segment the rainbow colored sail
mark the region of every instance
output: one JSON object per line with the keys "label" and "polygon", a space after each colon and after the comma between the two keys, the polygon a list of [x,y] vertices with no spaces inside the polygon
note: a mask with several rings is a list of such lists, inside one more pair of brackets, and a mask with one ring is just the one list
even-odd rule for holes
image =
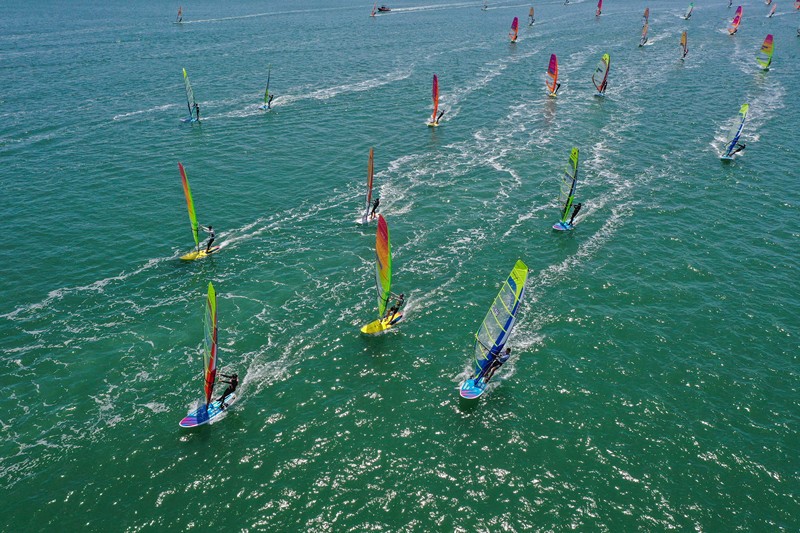
{"label": "rainbow colored sail", "polygon": [[374,149],[372,146],[370,149],[368,163],[367,190],[365,200],[365,210],[362,219],[362,223],[367,223],[369,218],[370,211],[372,204],[373,179],[374,175]]}
{"label": "rainbow colored sail", "polygon": [[596,16],[600,16],[602,12],[602,1],[604,0],[598,0],[598,2],[596,12]]}
{"label": "rainbow colored sail", "polygon": [[437,125],[437,117],[439,101],[439,89],[438,78],[436,74],[433,75],[432,89],[433,111],[430,123],[428,124],[432,125]]}
{"label": "rainbow colored sail", "polygon": [[511,25],[511,29],[509,33],[509,37],[511,41],[512,42],[516,42],[518,35],[518,23],[519,25],[518,17],[514,17],[514,18]]}
{"label": "rainbow colored sail", "polygon": [[728,29],[730,36],[736,33],[740,24],[742,15],[742,6],[738,6],[731,24]]}
{"label": "rainbow colored sail", "polygon": [[216,374],[218,361],[217,356],[217,319],[216,294],[213,285],[209,281],[204,324],[205,333],[204,340],[204,388],[206,405],[210,404],[212,399],[214,386],[216,381]]}
{"label": "rainbow colored sail", "polygon": [[196,249],[199,249],[199,227],[196,215],[190,188],[186,172],[182,164],[179,161],[178,166],[181,177],[184,194],[186,199],[188,212],[194,239],[196,245]]}
{"label": "rainbow colored sail", "polygon": [[509,338],[517,316],[524,293],[525,284],[529,268],[519,259],[504,283],[475,335],[474,356],[474,369],[476,376],[481,376],[491,362],[490,358],[500,354]]}
{"label": "rainbow colored sail", "polygon": [[546,85],[548,89],[551,96],[555,96],[558,86],[557,82],[558,76],[558,63],[557,58],[555,54],[551,54],[548,68],[546,76]]}
{"label": "rainbow colored sail", "polygon": [[765,39],[760,50],[756,56],[757,61],[763,70],[768,70],[770,66],[773,54],[774,49],[773,40],[773,34],[768,34]]}
{"label": "rainbow colored sail", "polygon": [[378,305],[378,315],[379,319],[383,318],[385,314],[391,294],[391,282],[392,270],[391,249],[388,225],[382,215],[379,215],[376,236],[376,282]]}
{"label": "rainbow colored sail", "polygon": [[604,54],[597,66],[592,76],[592,80],[598,92],[598,95],[603,95],[607,87],[608,74],[610,67],[610,58],[609,54]]}
{"label": "rainbow colored sail", "polygon": [[566,224],[570,213],[570,209],[573,205],[578,176],[578,172],[579,152],[578,148],[572,148],[568,162],[562,174],[559,198],[559,203],[561,206],[561,222]]}

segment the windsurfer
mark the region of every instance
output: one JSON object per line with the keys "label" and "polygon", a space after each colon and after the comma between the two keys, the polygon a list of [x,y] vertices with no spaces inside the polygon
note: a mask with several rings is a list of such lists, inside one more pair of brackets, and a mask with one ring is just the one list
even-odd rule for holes
{"label": "windsurfer", "polygon": [[376,212],[378,207],[380,203],[380,198],[376,197],[372,204],[372,208],[371,212],[369,216],[370,219],[374,219],[376,216]]}
{"label": "windsurfer", "polygon": [[392,320],[399,310],[404,304],[405,299],[404,294],[401,293],[395,303],[387,312],[384,320]]}
{"label": "windsurfer", "polygon": [[199,123],[200,119],[200,108],[198,104],[196,102],[194,105],[194,110],[196,114],[196,119]]}
{"label": "windsurfer", "polygon": [[440,120],[445,113],[445,112],[443,109],[439,114],[435,121],[436,124],[438,124]]}
{"label": "windsurfer", "polygon": [[575,219],[582,206],[582,203],[577,203],[574,207],[574,209],[570,220],[568,224],[572,226]]}
{"label": "windsurfer", "polygon": [[745,149],[746,148],[746,144],[744,143],[737,143],[735,149],[731,152],[731,156]]}
{"label": "windsurfer", "polygon": [[272,93],[269,97],[267,104],[267,109],[271,109],[271,104],[274,98],[274,96]]}
{"label": "windsurfer", "polygon": [[215,239],[215,233],[212,226],[210,224],[208,227],[204,226],[201,226],[203,229],[209,236],[208,240],[206,244],[206,253],[210,253],[211,245]]}
{"label": "windsurfer", "polygon": [[227,407],[223,400],[229,395],[233,393],[236,389],[238,385],[238,374],[235,373],[231,375],[220,374],[225,378],[229,378],[230,381],[220,380],[220,383],[228,384],[228,386],[219,398],[218,401],[220,401],[220,408],[223,409]]}
{"label": "windsurfer", "polygon": [[483,382],[488,383],[491,378],[498,369],[510,358],[511,354],[511,348],[506,348],[506,352],[502,355],[498,355],[492,354],[491,359],[483,375]]}
{"label": "windsurfer", "polygon": [[554,92],[553,90],[553,95],[556,95],[561,85],[561,83],[556,83],[556,86]]}

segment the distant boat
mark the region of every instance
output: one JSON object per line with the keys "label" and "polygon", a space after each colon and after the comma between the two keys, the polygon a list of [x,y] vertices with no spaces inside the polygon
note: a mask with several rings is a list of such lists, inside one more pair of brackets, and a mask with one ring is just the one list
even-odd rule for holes
{"label": "distant boat", "polygon": [[771,64],[773,53],[774,48],[773,41],[773,34],[768,34],[765,39],[759,52],[757,53],[756,58],[758,63],[765,71],[769,70]]}
{"label": "distant boat", "polygon": [[205,332],[204,339],[203,378],[204,403],[181,420],[179,425],[184,428],[190,428],[206,424],[210,422],[236,401],[236,394],[232,392],[220,400],[212,401],[217,371],[219,365],[218,354],[218,336],[216,294],[215,289],[209,281],[206,302],[206,308],[204,316],[204,328]]}
{"label": "distant boat", "polygon": [[607,86],[608,75],[610,67],[610,58],[609,54],[604,54],[597,66],[592,76],[593,83],[597,90],[596,96],[604,96]]}
{"label": "distant boat", "polygon": [[773,4],[771,9],[768,14],[767,18],[771,18],[775,13],[776,12],[777,4]]}
{"label": "distant boat", "polygon": [[377,2],[375,2],[372,9],[370,17],[374,17],[376,16],[377,8]]}
{"label": "distant boat", "polygon": [[399,322],[403,316],[400,311],[395,312],[388,316],[395,308],[389,308],[389,301],[392,295],[391,291],[392,281],[392,261],[390,239],[388,226],[383,216],[378,214],[378,220],[375,249],[376,253],[375,274],[377,294],[378,319],[362,327],[361,332],[367,334],[375,334],[390,328]]}
{"label": "distant boat", "polygon": [[[199,107],[196,102],[191,84],[185,68],[183,70],[182,68],[187,100],[188,109],[190,113],[188,118],[180,119],[184,122],[190,122],[192,123],[200,121],[199,114]],[[196,111],[198,116],[192,116]]]}
{"label": "distant boat", "polygon": [[643,25],[648,23],[649,21],[649,16],[650,12],[649,7],[646,7],[643,14]]}
{"label": "distant boat", "polygon": [[732,160],[735,154],[744,149],[745,145],[738,142],[740,138],[742,131],[749,109],[749,104],[743,104],[740,109],[739,113],[740,117],[740,122],[732,128],[727,138],[729,139],[727,143],[725,152],[720,158],[724,160]]}
{"label": "distant boat", "polygon": [[388,7],[384,5],[383,5],[378,8],[379,13],[380,12],[388,12],[392,10]]}
{"label": "distant boat", "polygon": [[559,201],[561,217],[559,222],[553,225],[553,229],[560,231],[572,230],[574,227],[568,220],[570,217],[570,210],[573,204],[578,176],[578,170],[579,152],[578,148],[572,148],[568,162],[561,176],[561,181],[559,197]]}
{"label": "distant boat", "polygon": [[688,7],[686,12],[683,18],[686,20],[687,20],[691,17],[693,10],[693,3],[690,3],[689,7]]}
{"label": "distant boat", "polygon": [[518,259],[510,274],[501,287],[490,308],[475,334],[473,376],[462,383],[460,389],[460,396],[466,399],[478,399],[485,391],[492,373],[496,370],[494,362],[502,357],[502,352],[511,334],[524,296],[528,270],[524,262]]}
{"label": "distant boat", "polygon": [[561,84],[557,82],[558,78],[558,65],[557,58],[555,54],[551,54],[550,60],[548,68],[546,75],[546,85],[549,92],[548,96],[555,97],[560,85]]}
{"label": "distant boat", "polygon": [[738,30],[741,21],[742,13],[742,6],[738,6],[731,24],[728,29],[730,35],[734,35]]}
{"label": "distant boat", "polygon": [[681,36],[680,43],[680,44],[682,48],[682,54],[680,59],[683,61],[688,53],[687,40],[687,31],[684,30]]}
{"label": "distant boat", "polygon": [[514,18],[511,25],[511,29],[509,33],[509,37],[511,41],[512,42],[516,42],[518,35],[518,17],[514,17]]}
{"label": "distant boat", "polygon": [[531,6],[529,12],[529,26],[531,26],[533,25],[535,21],[534,14],[534,8],[535,7]]}
{"label": "distant boat", "polygon": [[436,74],[433,75],[432,90],[433,110],[431,120],[426,124],[430,127],[434,127],[439,126],[439,120],[444,113],[444,110],[437,116],[438,111],[439,99],[439,89],[438,78]]}
{"label": "distant boat", "polygon": [[598,2],[596,12],[596,17],[601,15],[602,13],[602,1],[604,0],[598,0]]}
{"label": "distant boat", "polygon": [[640,42],[639,47],[643,47],[647,42],[647,35],[649,26],[646,22],[642,29],[642,33]]}

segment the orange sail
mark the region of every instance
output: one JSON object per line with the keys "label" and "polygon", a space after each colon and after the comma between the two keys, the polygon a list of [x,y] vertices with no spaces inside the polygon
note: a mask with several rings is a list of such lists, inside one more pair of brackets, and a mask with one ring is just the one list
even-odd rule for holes
{"label": "orange sail", "polygon": [[561,85],[557,83],[558,75],[558,65],[557,58],[555,54],[551,54],[548,70],[547,69],[546,85],[549,91],[549,96],[555,96],[559,86]]}

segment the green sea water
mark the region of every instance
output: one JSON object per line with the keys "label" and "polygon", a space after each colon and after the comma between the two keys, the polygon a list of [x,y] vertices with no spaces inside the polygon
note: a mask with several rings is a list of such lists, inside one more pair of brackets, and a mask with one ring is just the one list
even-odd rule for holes
{"label": "green sea water", "polygon": [[[650,3],[649,45],[638,48],[645,2],[607,0],[598,19],[593,1],[535,2],[536,23],[527,26],[528,3],[445,0],[394,0],[391,12],[370,18],[371,5],[347,0],[194,2],[183,5],[184,23],[172,24],[179,4],[139,0],[127,3],[38,1],[0,4],[0,208],[5,240],[0,281],[0,484],[6,505],[0,530],[156,531],[216,527],[253,531],[504,531],[580,529],[586,531],[797,531],[800,527],[798,230],[800,197],[797,169],[800,78],[800,14],[783,1],[772,19],[762,1],[747,1],[738,34],[725,31],[734,13],[723,0],[696,2],[692,19],[682,20],[688,1]],[[470,370],[475,330],[517,258],[530,266],[527,295],[510,345],[515,354],[476,403],[460,400],[457,389]],[[407,294],[405,321],[385,335],[365,338],[358,329],[375,318],[374,227],[354,224],[362,209],[369,147],[375,147],[375,185],[392,235],[395,291]],[[217,423],[187,432],[177,423],[201,398],[203,307],[208,281],[217,288],[221,370],[242,375],[239,402]],[[186,166],[200,223],[214,225],[222,252],[190,264],[177,259],[194,247],[176,164]],[[560,176],[573,146],[580,148],[578,227],[567,235],[554,232]],[[721,163],[719,156],[742,103],[751,104],[742,139],[748,147],[733,163]],[[181,69],[186,68],[202,111],[203,123],[188,125]],[[593,97],[592,73],[603,52],[612,56],[606,98]],[[432,74],[438,74],[444,116],[438,129],[427,128]],[[543,81],[551,52],[559,55],[561,91],[548,99]],[[771,71],[759,71],[754,56],[768,32],[776,39]],[[259,112],[269,66],[274,110]],[[507,35],[514,16],[520,17],[520,40],[511,45]],[[681,63],[679,39],[688,30],[689,56]]]}

